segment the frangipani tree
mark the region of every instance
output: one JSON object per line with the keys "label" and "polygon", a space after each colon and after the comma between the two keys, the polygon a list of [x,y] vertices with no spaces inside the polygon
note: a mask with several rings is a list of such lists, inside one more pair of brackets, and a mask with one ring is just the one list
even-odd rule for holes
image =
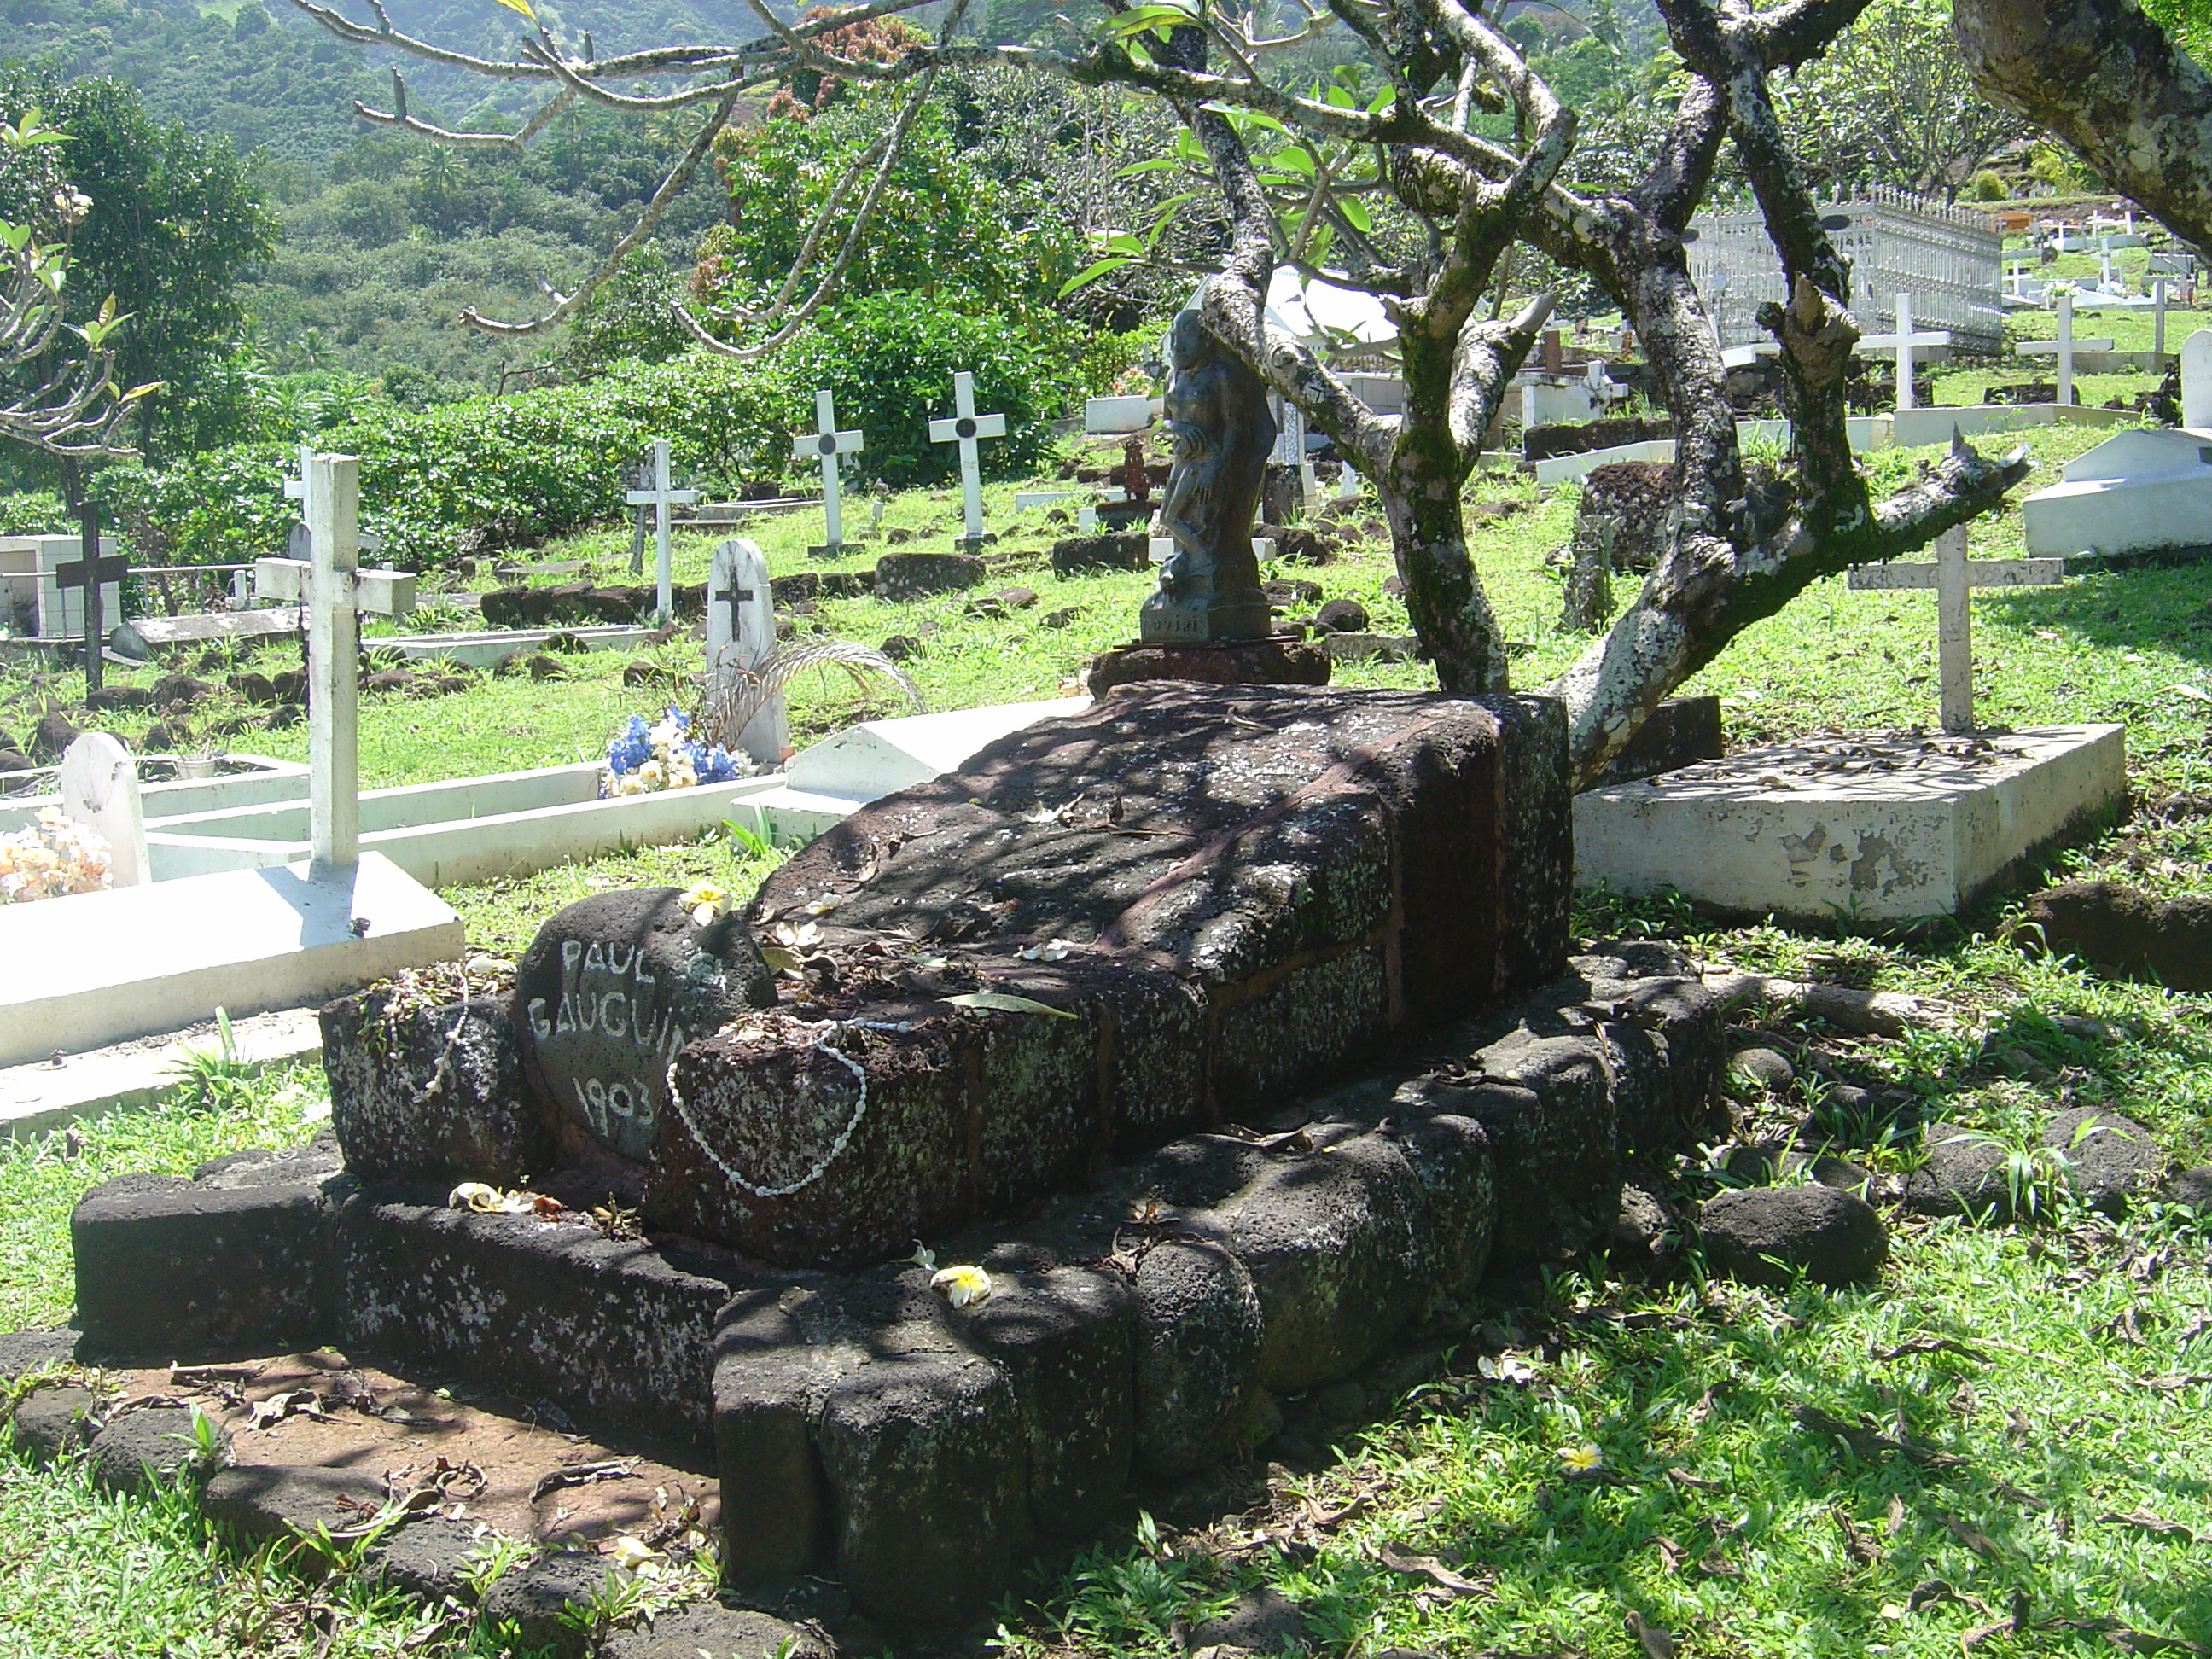
{"label": "frangipani tree", "polygon": [[[150,387],[123,394],[114,383],[112,339],[122,324],[111,299],[80,328],[64,324],[61,299],[70,265],[66,246],[40,237],[33,225],[0,218],[0,435],[62,458],[76,459],[129,453],[116,446],[116,430],[131,403]],[[33,155],[66,143],[66,134],[44,125],[42,112],[33,107],[13,124],[0,120],[0,158]],[[58,168],[40,167],[37,191],[64,234],[82,219],[90,204],[61,179]]]}
{"label": "frangipani tree", "polygon": [[[1775,112],[1769,78],[1810,61],[1852,22],[1868,0],[1659,0],[1670,42],[1686,74],[1632,188],[1581,192],[1570,185],[1577,121],[1484,9],[1457,0],[1299,0],[1301,20],[1275,36],[1206,0],[1107,5],[1053,46],[993,42],[966,32],[967,0],[951,0],[934,41],[872,54],[869,24],[921,0],[878,0],[793,23],[749,0],[762,32],[750,40],[604,56],[539,26],[507,60],[469,57],[395,30],[378,0],[363,24],[319,0],[294,2],[342,38],[544,89],[544,103],[515,134],[445,131],[411,114],[398,76],[392,109],[361,111],[368,119],[464,148],[521,145],[577,100],[640,112],[690,110],[701,125],[637,223],[584,287],[526,319],[467,319],[495,332],[554,326],[641,240],[750,94],[808,73],[896,89],[898,112],[822,199],[788,277],[766,304],[741,318],[749,352],[773,349],[836,289],[904,135],[947,70],[1001,64],[1164,100],[1188,135],[1181,158],[1201,167],[1227,211],[1230,238],[1200,302],[1206,325],[1321,429],[1379,493],[1414,626],[1443,688],[1472,694],[1508,686],[1507,649],[1470,553],[1460,495],[1510,380],[1550,312],[1548,295],[1503,313],[1516,248],[1589,275],[1619,305],[1648,355],[1678,438],[1665,551],[1636,599],[1550,690],[1566,705],[1577,776],[1595,775],[1655,706],[1747,627],[1849,563],[1893,557],[1992,507],[2027,469],[2023,458],[1990,461],[1960,444],[1898,494],[1876,501],[1846,441],[1844,386],[1856,330],[1847,266],[1828,237]],[[1727,145],[1748,179],[1787,275],[1790,300],[1761,317],[1777,343],[1794,437],[1785,466],[1755,477],[1740,449],[1715,329],[1690,281],[1684,236]],[[1283,260],[1382,299],[1398,327],[1407,393],[1402,417],[1371,413],[1318,356],[1268,321],[1264,301],[1272,270]],[[1268,66],[1329,36],[1346,41],[1346,68],[1299,86]],[[1108,260],[1145,257],[1158,227],[1111,245]]]}

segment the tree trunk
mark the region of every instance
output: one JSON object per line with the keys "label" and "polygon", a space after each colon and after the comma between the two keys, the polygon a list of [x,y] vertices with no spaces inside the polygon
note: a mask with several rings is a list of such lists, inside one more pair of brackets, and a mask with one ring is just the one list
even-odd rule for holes
{"label": "tree trunk", "polygon": [[2130,0],[1954,0],[1954,27],[1968,69],[1985,95],[2063,138],[2112,188],[2130,197],[2212,258],[2212,79]]}

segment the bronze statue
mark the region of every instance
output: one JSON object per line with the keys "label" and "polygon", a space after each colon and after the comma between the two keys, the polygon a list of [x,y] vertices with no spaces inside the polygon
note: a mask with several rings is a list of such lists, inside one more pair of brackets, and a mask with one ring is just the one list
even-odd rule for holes
{"label": "bronze statue", "polygon": [[1193,307],[1176,315],[1169,337],[1170,374],[1164,400],[1167,429],[1174,459],[1156,523],[1173,547],[1160,568],[1158,587],[1140,609],[1140,641],[1150,645],[1258,640],[1270,634],[1269,608],[1261,586],[1250,532],[1276,431],[1261,379],[1213,336]]}

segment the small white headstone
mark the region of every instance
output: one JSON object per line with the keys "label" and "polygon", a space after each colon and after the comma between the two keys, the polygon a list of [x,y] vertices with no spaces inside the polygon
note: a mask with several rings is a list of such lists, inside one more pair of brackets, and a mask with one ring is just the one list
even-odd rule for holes
{"label": "small white headstone", "polygon": [[2022,504],[2025,541],[2029,552],[2065,555],[2092,550],[2110,553],[2212,544],[2212,430],[2166,428],[2120,431],[2064,466],[2062,482],[2027,496]]}
{"label": "small white headstone", "polygon": [[105,732],[89,732],[76,738],[64,751],[58,775],[64,817],[102,838],[109,847],[111,884],[113,887],[138,886],[149,879],[138,781],[134,762],[118,739]]}
{"label": "small white headstone", "polygon": [[2201,329],[2192,332],[2184,343],[2180,354],[2182,425],[2186,428],[2212,428],[2212,329]]}
{"label": "small white headstone", "polygon": [[[773,654],[776,641],[772,591],[764,558],[755,542],[734,538],[719,544],[712,554],[708,589],[706,659],[711,694],[718,696],[727,683],[761,666]],[[738,736],[736,745],[768,767],[780,766],[789,739],[786,701],[779,690]]]}

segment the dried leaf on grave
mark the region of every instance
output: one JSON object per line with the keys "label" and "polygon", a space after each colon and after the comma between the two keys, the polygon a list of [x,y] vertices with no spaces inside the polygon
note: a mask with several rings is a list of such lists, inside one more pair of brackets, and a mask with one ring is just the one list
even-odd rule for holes
{"label": "dried leaf on grave", "polygon": [[2039,1510],[2047,1510],[2051,1507],[2048,1501],[2009,1482],[2000,1481],[1992,1489],[1996,1495],[2027,1508]]}
{"label": "dried leaf on grave", "polygon": [[1454,1596],[1489,1595],[1492,1593],[1487,1582],[1467,1577],[1432,1556],[1418,1555],[1402,1552],[1395,1544],[1385,1541],[1377,1547],[1377,1556],[1382,1565],[1393,1571],[1421,1578],[1431,1586]]}
{"label": "dried leaf on grave", "polygon": [[1639,1611],[1631,1608],[1626,1615],[1625,1623],[1629,1632],[1637,1639],[1646,1659],[1673,1659],[1676,1650],[1674,1638],[1670,1632],[1651,1622]]}
{"label": "dried leaf on grave", "polygon": [[1078,1018],[1073,1012],[1012,994],[999,992],[975,992],[958,994],[941,999],[953,1006],[1016,1012],[1040,1013],[1068,1019]]}
{"label": "dried leaf on grave", "polygon": [[2118,1315],[2098,1328],[2098,1334],[2135,1346],[2147,1346],[2142,1334],[2136,1304],[2131,1301]]}
{"label": "dried leaf on grave", "polygon": [[2022,1410],[2016,1407],[2008,1408],[2007,1414],[2007,1441],[2015,1446],[2026,1445],[2032,1435],[2032,1425]]}
{"label": "dried leaf on grave", "polygon": [[1931,1510],[1932,1516],[1962,1545],[1978,1556],[1989,1559],[1997,1559],[2001,1553],[1994,1541],[1985,1534],[1958,1518],[1941,1510]]}
{"label": "dried leaf on grave", "polygon": [[1018,953],[1024,960],[1057,962],[1064,959],[1072,953],[1073,947],[1062,940],[1046,940],[1029,946]]}
{"label": "dried leaf on grave", "polygon": [[1847,1422],[1807,1404],[1793,1407],[1793,1416],[1806,1429],[1840,1439],[1859,1455],[1870,1461],[1883,1453],[1898,1452],[1919,1467],[1931,1470],[1967,1466],[1969,1459],[1939,1450],[1911,1438],[1887,1437],[1863,1425]]}
{"label": "dried leaf on grave", "polygon": [[2168,688],[2170,692],[2198,702],[2212,703],[2212,690],[2183,683],[2175,684]]}
{"label": "dried leaf on grave", "polygon": [[1907,1514],[1901,1496],[1893,1493],[1886,1510],[1884,1522],[1885,1536],[1894,1538],[1904,1525]]}
{"label": "dried leaf on grave", "polygon": [[793,976],[803,976],[804,970],[799,953],[787,947],[772,944],[759,946],[760,953],[764,963],[778,974]]}
{"label": "dried leaf on grave", "polygon": [[2212,1373],[2175,1373],[2136,1379],[2137,1386],[2161,1392],[2175,1392],[2185,1388],[2212,1382]]}
{"label": "dried leaf on grave", "polygon": [[1891,1361],[1905,1357],[1945,1352],[1953,1353],[1972,1360],[1981,1361],[1986,1357],[1978,1347],[1951,1337],[1923,1337],[1910,1339],[1895,1345],[1875,1346],[1871,1349],[1872,1358],[1879,1361]]}
{"label": "dried leaf on grave", "polygon": [[636,1472],[636,1459],[613,1459],[562,1467],[547,1472],[532,1486],[531,1501],[534,1504],[556,1491],[611,1480],[635,1478]]}
{"label": "dried leaf on grave", "polygon": [[1847,1553],[1862,1564],[1873,1565],[1881,1560],[1881,1552],[1880,1547],[1845,1510],[1838,1504],[1831,1507],[1831,1513],[1844,1534]]}
{"label": "dried leaf on grave", "polygon": [[2194,1530],[2186,1525],[2159,1516],[2145,1508],[2139,1507],[2127,1512],[2107,1512],[2097,1517],[2100,1522],[2129,1526],[2159,1535],[2197,1538]]}
{"label": "dried leaf on grave", "polygon": [[1659,1553],[1662,1570],[1671,1574],[1678,1572],[1688,1558],[1688,1552],[1678,1542],[1668,1535],[1658,1535],[1652,1540]]}
{"label": "dried leaf on grave", "polygon": [[1496,1357],[1482,1356],[1476,1360],[1476,1374],[1486,1378],[1523,1386],[1534,1381],[1537,1374],[1535,1368],[1525,1360],[1510,1353]]}
{"label": "dried leaf on grave", "polygon": [[840,907],[844,901],[842,895],[826,894],[805,905],[804,909],[808,915],[817,917],[826,915]]}
{"label": "dried leaf on grave", "polygon": [[305,1415],[321,1420],[329,1420],[317,1395],[309,1389],[280,1391],[256,1403],[252,1409],[252,1427],[265,1431],[293,1414]]}
{"label": "dried leaf on grave", "polygon": [[1949,1407],[1953,1413],[1962,1417],[1971,1417],[1976,1414],[1979,1407],[1978,1395],[1970,1380],[1961,1377],[1953,1392],[1949,1402]]}
{"label": "dried leaf on grave", "polygon": [[1726,1483],[1719,1480],[1698,1476],[1677,1466],[1669,1466],[1663,1472],[1667,1478],[1683,1486],[1700,1490],[1717,1490]]}
{"label": "dried leaf on grave", "polygon": [[1331,1528],[1360,1512],[1366,1507],[1367,1500],[1364,1496],[1356,1496],[1335,1510],[1325,1510],[1318,1500],[1309,1495],[1301,1495],[1299,1502],[1310,1524],[1318,1531]]}

